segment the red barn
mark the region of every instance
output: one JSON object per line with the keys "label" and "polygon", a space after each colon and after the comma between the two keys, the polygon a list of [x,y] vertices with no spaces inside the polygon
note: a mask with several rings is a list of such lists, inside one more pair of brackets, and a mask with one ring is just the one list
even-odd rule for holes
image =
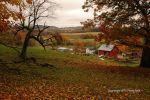
{"label": "red barn", "polygon": [[109,45],[105,44],[102,44],[98,49],[98,56],[101,57],[103,56],[111,58],[117,57],[118,52],[119,52],[118,48],[114,45],[110,44]]}

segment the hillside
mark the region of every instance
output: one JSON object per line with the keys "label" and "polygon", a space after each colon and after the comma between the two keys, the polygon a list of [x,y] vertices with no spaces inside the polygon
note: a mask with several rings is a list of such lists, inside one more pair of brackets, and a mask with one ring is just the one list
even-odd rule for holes
{"label": "hillside", "polygon": [[28,56],[36,59],[36,63],[30,59],[26,62],[15,62],[19,60],[16,52],[6,47],[0,46],[0,86],[0,98],[3,100],[13,100],[11,99],[20,100],[25,99],[29,100],[34,99],[63,100],[69,99],[72,100],[85,100],[114,99],[126,100],[130,99],[145,100],[150,100],[150,69],[140,68],[119,67],[113,66],[104,66],[102,62],[96,63],[94,59],[91,60],[91,57],[86,57],[75,55],[71,55],[67,53],[61,53],[54,50],[47,49],[46,53],[42,48],[38,47],[30,47],[28,50],[29,55]]}
{"label": "hillside", "polygon": [[[68,33],[75,33],[88,32],[98,32],[99,30],[97,28],[89,29],[84,30],[82,27],[83,26],[69,27],[60,27],[52,26],[48,26],[50,27],[45,30],[47,32],[55,32]],[[39,27],[41,30],[44,26],[43,25],[39,25]],[[37,26],[35,30],[38,30],[38,28]],[[47,26],[46,25],[46,27],[47,27]]]}

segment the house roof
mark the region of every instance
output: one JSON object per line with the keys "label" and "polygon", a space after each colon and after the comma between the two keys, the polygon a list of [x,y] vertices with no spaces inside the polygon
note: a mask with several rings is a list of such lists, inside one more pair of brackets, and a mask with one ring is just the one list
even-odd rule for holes
{"label": "house roof", "polygon": [[116,45],[108,44],[110,45],[104,44],[102,44],[98,49],[98,50],[107,51],[111,51],[115,46]]}
{"label": "house roof", "polygon": [[86,49],[92,50],[96,50],[96,47],[87,47]]}

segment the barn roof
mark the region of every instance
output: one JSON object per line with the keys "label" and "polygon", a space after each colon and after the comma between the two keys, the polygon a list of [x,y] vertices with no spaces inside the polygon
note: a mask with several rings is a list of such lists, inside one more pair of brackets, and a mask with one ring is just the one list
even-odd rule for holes
{"label": "barn roof", "polygon": [[110,45],[104,44],[102,44],[98,49],[98,50],[107,51],[111,51],[115,46],[116,45],[108,44]]}

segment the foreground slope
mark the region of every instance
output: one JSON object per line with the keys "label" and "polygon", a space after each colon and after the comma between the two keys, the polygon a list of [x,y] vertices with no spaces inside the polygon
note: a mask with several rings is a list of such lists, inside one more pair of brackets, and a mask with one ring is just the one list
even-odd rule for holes
{"label": "foreground slope", "polygon": [[[67,99],[70,100],[86,100],[113,99],[118,99],[123,100],[134,99],[141,100],[150,99],[150,69],[138,68],[121,67],[111,66],[106,66],[101,62],[97,62],[97,59],[92,59],[88,57],[83,57],[76,55],[72,55],[65,53],[60,53],[56,51],[47,49],[46,53],[42,48],[36,47],[38,48],[30,48],[28,52],[30,57],[32,57],[32,59],[30,59],[26,62],[17,62],[20,60],[17,56],[16,52],[2,46],[0,46],[0,99],[11,100],[34,99],[61,100]],[[33,60],[33,56],[36,61],[37,62],[33,61]]]}

